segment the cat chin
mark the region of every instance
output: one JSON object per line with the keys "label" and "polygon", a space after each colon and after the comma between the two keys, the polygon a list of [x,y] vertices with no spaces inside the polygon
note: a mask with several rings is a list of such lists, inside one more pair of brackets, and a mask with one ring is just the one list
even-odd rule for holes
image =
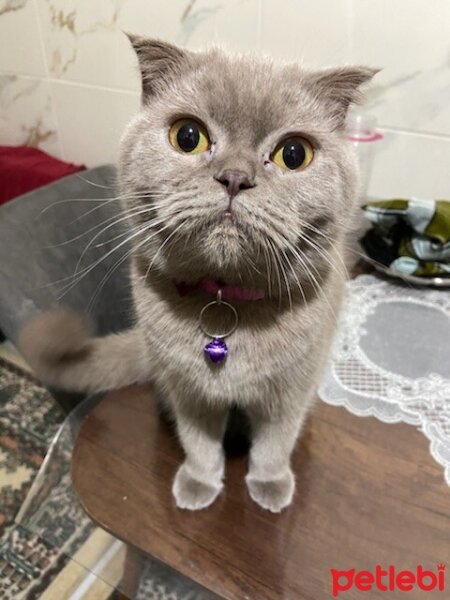
{"label": "cat chin", "polygon": [[181,265],[165,264],[160,270],[167,278],[175,281],[188,283],[192,284],[205,279],[216,281],[222,281],[227,284],[244,285],[251,287],[265,287],[266,283],[264,279],[255,278],[255,273],[249,272],[249,267],[240,261],[232,263],[225,257],[219,255],[207,259],[199,257],[198,260]]}

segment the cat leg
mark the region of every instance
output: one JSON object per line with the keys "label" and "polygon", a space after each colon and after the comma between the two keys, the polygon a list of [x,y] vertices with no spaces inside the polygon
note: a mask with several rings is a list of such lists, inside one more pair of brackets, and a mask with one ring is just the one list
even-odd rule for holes
{"label": "cat leg", "polygon": [[184,509],[197,510],[207,507],[214,501],[223,488],[224,462],[223,440],[228,414],[228,409],[211,408],[205,404],[200,406],[196,402],[194,407],[183,405],[175,405],[174,410],[176,419],[178,435],[186,456],[175,477],[172,490],[177,506]]}
{"label": "cat leg", "polygon": [[295,480],[290,465],[290,456],[294,447],[306,414],[306,409],[295,410],[293,415],[291,410],[285,412],[281,408],[272,414],[255,407],[248,411],[252,429],[252,446],[250,452],[249,472],[246,477],[246,482],[251,498],[262,507],[276,513],[280,511],[291,503],[295,489]]}

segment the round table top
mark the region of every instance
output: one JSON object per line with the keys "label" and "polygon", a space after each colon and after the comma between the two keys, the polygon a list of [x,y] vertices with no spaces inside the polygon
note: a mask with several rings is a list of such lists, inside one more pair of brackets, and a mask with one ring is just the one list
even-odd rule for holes
{"label": "round table top", "polygon": [[[134,548],[158,560],[222,598],[233,600],[317,599],[331,596],[331,570],[366,569],[373,571],[378,564],[413,570],[420,564],[435,569],[437,563],[450,561],[450,490],[443,481],[442,471],[429,454],[425,438],[412,427],[405,425],[385,425],[372,418],[355,417],[343,409],[318,403],[293,454],[293,468],[297,478],[297,491],[292,506],[278,515],[265,511],[252,502],[245,487],[246,457],[228,459],[224,492],[212,506],[203,511],[191,512],[177,509],[171,495],[171,482],[183,455],[174,434],[160,419],[150,387],[134,386],[107,394],[84,420],[76,443],[72,461],[73,483],[83,508],[96,523]],[[346,591],[346,599],[357,598],[358,590]]]}

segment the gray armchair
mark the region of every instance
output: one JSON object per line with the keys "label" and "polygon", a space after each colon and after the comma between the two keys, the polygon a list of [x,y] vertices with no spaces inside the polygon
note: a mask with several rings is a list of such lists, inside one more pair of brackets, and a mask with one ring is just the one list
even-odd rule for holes
{"label": "gray armchair", "polygon": [[[129,282],[127,253],[131,247],[126,243],[126,226],[119,200],[115,199],[115,172],[112,166],[103,166],[72,175],[19,197],[0,207],[0,329],[7,338],[16,344],[19,331],[25,322],[38,312],[57,306],[64,306],[90,315],[100,335],[130,327],[133,320],[133,309]],[[53,390],[58,400],[67,407],[67,399],[76,397]]]}

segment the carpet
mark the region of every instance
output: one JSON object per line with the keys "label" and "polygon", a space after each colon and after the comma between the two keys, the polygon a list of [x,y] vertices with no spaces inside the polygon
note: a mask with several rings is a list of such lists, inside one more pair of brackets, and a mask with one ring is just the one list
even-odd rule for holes
{"label": "carpet", "polygon": [[[74,573],[81,568],[69,559],[83,544],[95,529],[91,523],[72,531],[64,531],[68,544],[53,545],[15,524],[14,520],[44,459],[51,442],[64,418],[63,412],[47,390],[30,374],[0,357],[0,591],[0,599],[5,600],[32,600],[44,597],[45,593],[64,572],[64,581],[74,580]],[[59,591],[47,597],[62,600],[70,595],[60,581],[57,587]],[[64,511],[70,503],[61,498],[60,512]],[[56,470],[52,475],[55,481],[64,476]],[[56,525],[58,520],[58,513],[48,515]],[[106,598],[112,593],[110,589],[97,598]],[[77,573],[79,579],[84,573]],[[71,571],[69,579],[67,570]]]}
{"label": "carpet", "polygon": [[[65,442],[67,429],[59,436],[58,451],[65,453],[65,459],[47,461],[42,485],[34,485],[32,495],[28,493],[45,458],[51,443],[66,416],[49,392],[26,368],[10,346],[7,350],[0,343],[0,600],[128,600],[113,589],[122,578],[125,561],[126,547],[105,531],[95,526],[83,512],[72,488],[69,469],[71,444]],[[141,559],[135,600],[210,600],[217,597],[213,594],[200,588],[193,582],[182,578],[170,568],[148,557]],[[30,523],[45,534],[45,539],[15,523],[15,519],[27,496],[27,508],[32,516]],[[96,577],[82,565],[97,565],[103,563],[103,576]]]}

